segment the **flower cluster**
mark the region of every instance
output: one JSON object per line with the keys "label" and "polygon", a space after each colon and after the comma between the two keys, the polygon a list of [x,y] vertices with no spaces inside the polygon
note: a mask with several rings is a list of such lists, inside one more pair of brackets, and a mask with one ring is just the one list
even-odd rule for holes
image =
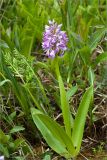
{"label": "flower cluster", "polygon": [[60,55],[60,56],[64,54],[64,51],[68,50],[67,49],[66,44],[67,46],[68,39],[66,33],[67,32],[61,31],[61,28],[62,24],[58,25],[53,19],[53,21],[49,21],[49,27],[47,24],[45,27],[45,31],[43,35],[43,38],[42,47],[44,51],[48,57],[54,58],[56,54]]}

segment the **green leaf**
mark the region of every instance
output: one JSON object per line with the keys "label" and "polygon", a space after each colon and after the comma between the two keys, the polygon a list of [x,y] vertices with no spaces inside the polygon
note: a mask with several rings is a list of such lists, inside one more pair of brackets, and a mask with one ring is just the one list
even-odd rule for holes
{"label": "green leaf", "polygon": [[5,49],[10,47],[12,50],[14,47],[14,43],[12,43],[11,39],[9,37],[6,32],[6,31],[2,32],[1,33],[3,42],[4,40],[5,42],[5,44],[2,43],[0,46],[0,47],[4,49],[5,47]]}
{"label": "green leaf", "polygon": [[51,156],[49,155],[44,155],[46,156],[42,159],[45,160],[51,160]]}
{"label": "green leaf", "polygon": [[0,49],[3,48],[9,48],[9,47],[6,42],[0,39]]}
{"label": "green leaf", "polygon": [[13,121],[16,116],[16,111],[12,112],[8,117],[9,121]]}
{"label": "green leaf", "polygon": [[14,150],[16,150],[25,140],[23,138],[19,138],[15,140],[14,143]]}
{"label": "green leaf", "polygon": [[88,46],[84,46],[81,50],[80,48],[80,55],[85,65],[90,65],[91,60],[90,57],[91,57],[90,54],[90,48]]}
{"label": "green leaf", "polygon": [[79,154],[77,153],[79,152],[82,140],[84,128],[87,114],[90,104],[93,94],[93,88],[92,86],[88,88],[88,89],[83,96],[83,97],[79,106],[76,116],[74,123],[74,126],[72,134],[72,140],[76,150],[75,154]]}
{"label": "green leaf", "polygon": [[[61,126],[49,117],[38,110],[34,108],[31,108],[31,112],[33,120],[37,127],[40,131],[46,141],[51,148],[55,151],[61,155],[66,156],[64,157],[68,157],[72,155],[70,154],[74,155],[73,154],[75,150],[72,144],[72,141],[71,140],[67,135]],[[68,148],[68,152],[67,150]]]}
{"label": "green leaf", "polygon": [[6,79],[0,82],[0,87],[4,85],[5,83],[10,82],[12,82],[10,80]]}
{"label": "green leaf", "polygon": [[88,79],[91,86],[92,84],[93,86],[94,82],[95,77],[94,72],[91,67],[90,67],[88,71]]}
{"label": "green leaf", "polygon": [[71,137],[71,129],[73,126],[73,118],[70,112],[69,102],[68,101],[66,93],[62,79],[60,75],[58,77],[60,92],[61,106],[64,122],[65,128],[65,129],[68,136]]}
{"label": "green leaf", "polygon": [[78,88],[78,86],[72,86],[67,92],[67,98],[69,102],[70,97],[72,97],[76,92]]}
{"label": "green leaf", "polygon": [[5,134],[0,128],[0,143],[3,143],[4,144],[9,142],[10,136],[9,135],[5,135]]}
{"label": "green leaf", "polygon": [[96,64],[106,61],[107,61],[107,52],[105,52],[101,54],[96,58],[95,63]]}
{"label": "green leaf", "polygon": [[7,148],[8,147],[3,147],[5,146],[0,143],[0,153],[2,153],[5,157],[9,158],[9,152]]}
{"label": "green leaf", "polygon": [[107,28],[102,28],[104,29],[101,29],[95,32],[90,38],[89,47],[90,45],[91,52],[95,49],[99,42],[106,32],[107,30]]}
{"label": "green leaf", "polygon": [[16,132],[23,131],[25,128],[21,126],[14,126],[10,131],[11,134]]}
{"label": "green leaf", "polygon": [[60,74],[58,62],[58,57],[56,57],[53,62],[54,62],[53,65],[54,63],[56,74],[58,79],[60,92],[60,97],[61,105],[62,113],[64,121],[64,124],[67,135],[71,138],[71,128],[73,128],[73,118],[70,112],[69,102],[68,101],[66,93],[64,86],[64,84],[62,78]]}

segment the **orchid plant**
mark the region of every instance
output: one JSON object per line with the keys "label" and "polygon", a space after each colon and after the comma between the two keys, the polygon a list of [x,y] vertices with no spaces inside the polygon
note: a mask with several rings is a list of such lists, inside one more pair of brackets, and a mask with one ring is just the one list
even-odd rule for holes
{"label": "orchid plant", "polygon": [[93,86],[91,85],[87,90],[83,96],[78,109],[75,119],[72,117],[72,113],[70,112],[70,108],[65,88],[64,89],[64,84],[60,73],[58,60],[58,56],[62,56],[67,49],[67,45],[68,39],[66,32],[62,31],[61,30],[61,24],[59,25],[53,20],[54,21],[49,21],[49,27],[47,24],[45,27],[45,31],[43,35],[43,41],[42,46],[44,51],[49,58],[51,58],[51,61],[53,61],[56,75],[59,85],[60,94],[61,108],[64,124],[64,128],[54,120],[51,118],[46,114],[37,109],[33,108],[31,108],[31,112],[33,120],[37,127],[40,131],[49,146],[56,152],[67,159],[76,157],[78,155],[81,146],[84,129],[86,118],[91,101],[92,103],[93,90]]}

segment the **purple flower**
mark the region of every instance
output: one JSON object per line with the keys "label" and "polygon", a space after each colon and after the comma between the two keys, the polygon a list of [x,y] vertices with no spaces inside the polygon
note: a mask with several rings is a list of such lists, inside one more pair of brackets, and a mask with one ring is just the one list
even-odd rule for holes
{"label": "purple flower", "polygon": [[64,51],[68,50],[67,49],[66,44],[67,46],[68,38],[65,31],[61,31],[61,28],[62,24],[58,25],[53,19],[53,21],[49,21],[49,27],[47,24],[45,27],[45,32],[43,34],[43,38],[42,47],[47,56],[53,58],[56,56],[54,55],[60,55],[60,56],[64,54]]}

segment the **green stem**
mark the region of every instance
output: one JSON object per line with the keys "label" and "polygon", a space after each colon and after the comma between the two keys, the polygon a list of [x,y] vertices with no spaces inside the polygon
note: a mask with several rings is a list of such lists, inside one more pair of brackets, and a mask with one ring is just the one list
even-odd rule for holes
{"label": "green stem", "polygon": [[55,72],[58,80],[59,76],[62,76],[60,74],[58,62],[58,57],[57,57],[53,60],[55,60],[55,64],[54,62],[55,68]]}

